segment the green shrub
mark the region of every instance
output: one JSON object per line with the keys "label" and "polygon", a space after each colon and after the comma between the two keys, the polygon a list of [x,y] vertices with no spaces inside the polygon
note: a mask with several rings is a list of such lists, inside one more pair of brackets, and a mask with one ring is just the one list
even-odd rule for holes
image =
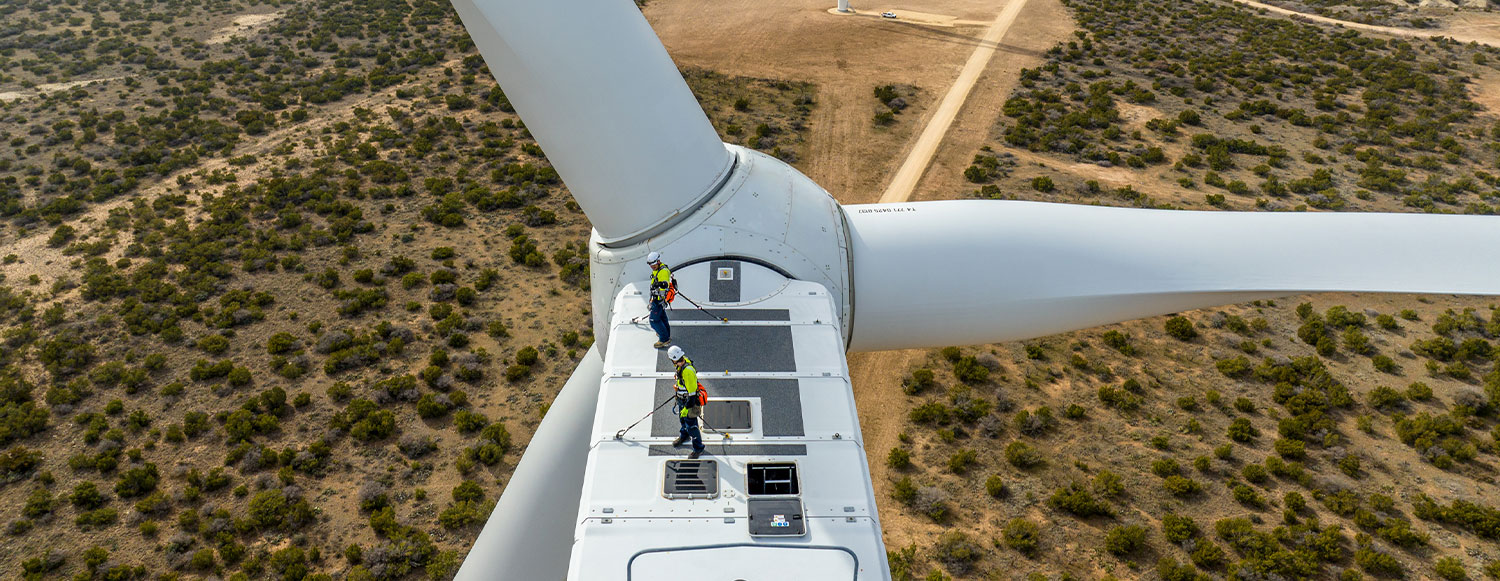
{"label": "green shrub", "polygon": [[1044,406],[1037,409],[1035,413],[1024,410],[1018,411],[1013,417],[1012,424],[1020,432],[1029,436],[1040,436],[1051,430],[1057,424],[1050,409]]}
{"label": "green shrub", "polygon": [[1200,575],[1197,570],[1193,565],[1185,563],[1179,563],[1176,559],[1169,557],[1163,557],[1158,560],[1157,567],[1158,576],[1164,581],[1196,581],[1200,579],[1206,579],[1206,577]]}
{"label": "green shrub", "polygon": [[1482,539],[1500,539],[1500,509],[1464,500],[1455,500],[1447,507],[1440,505],[1424,494],[1418,494],[1412,503],[1414,513],[1418,518],[1451,525],[1471,531]]}
{"label": "green shrub", "polygon": [[961,531],[953,530],[942,534],[933,548],[933,557],[940,562],[951,572],[957,575],[964,575],[972,569],[974,563],[983,557],[983,550],[969,538],[967,534]]}
{"label": "green shrub", "polygon": [[482,429],[489,424],[489,419],[482,414],[468,410],[461,410],[454,414],[454,426],[458,429],[461,434],[468,434]]}
{"label": "green shrub", "polygon": [[1305,446],[1303,441],[1286,438],[1279,438],[1273,444],[1273,448],[1276,453],[1282,457],[1288,459],[1299,460],[1306,457]]}
{"label": "green shrub", "polygon": [[893,485],[892,490],[892,497],[902,504],[908,506],[912,505],[916,498],[917,494],[917,488],[909,476],[896,481]]}
{"label": "green shrub", "polygon": [[1013,441],[1006,447],[1005,454],[1008,462],[1014,466],[1021,469],[1029,469],[1037,466],[1043,463],[1043,458],[1040,452],[1033,446],[1024,442],[1018,441]]}
{"label": "green shrub", "polygon": [[1120,496],[1124,491],[1123,479],[1119,475],[1108,470],[1101,470],[1095,477],[1093,481],[1093,490],[1098,494],[1106,498],[1115,498]]}
{"label": "green shrub", "polygon": [[56,507],[57,501],[46,488],[41,487],[37,487],[28,495],[21,512],[24,517],[35,519],[51,513]]}
{"label": "green shrub", "polygon": [[1055,189],[1055,185],[1052,179],[1047,176],[1040,176],[1033,179],[1031,185],[1034,190],[1045,193],[1051,192]]}
{"label": "green shrub", "polygon": [[1361,547],[1355,551],[1354,560],[1364,571],[1373,575],[1385,577],[1403,577],[1404,569],[1396,558],[1388,554],[1378,551],[1371,547]]}
{"label": "green shrub", "polygon": [[1226,555],[1223,549],[1211,542],[1204,540],[1196,545],[1190,554],[1190,557],[1194,564],[1200,567],[1208,569],[1215,569],[1222,565],[1226,559]]}
{"label": "green shrub", "polygon": [[298,349],[298,341],[294,335],[286,332],[278,332],[270,337],[267,341],[266,347],[269,354],[274,355],[279,355],[293,352]]}
{"label": "green shrub", "polygon": [[1107,504],[1094,498],[1087,488],[1077,482],[1073,482],[1067,487],[1059,489],[1050,497],[1048,503],[1052,508],[1066,512],[1078,517],[1103,516],[1112,516],[1113,512]]}
{"label": "green shrub", "polygon": [[1175,496],[1192,496],[1202,491],[1202,485],[1193,479],[1178,475],[1166,477],[1163,481],[1163,488]]}
{"label": "green shrub", "polygon": [[1367,395],[1367,400],[1370,406],[1383,411],[1395,408],[1403,404],[1405,400],[1404,396],[1399,392],[1392,388],[1385,386],[1377,386]]}
{"label": "green shrub", "polygon": [[453,407],[446,395],[441,396],[429,393],[421,396],[417,402],[416,407],[419,416],[425,419],[431,419],[446,416]]}
{"label": "green shrub", "polygon": [[226,375],[226,380],[229,385],[237,387],[241,387],[249,385],[252,381],[252,376],[249,370],[243,367],[235,367]]}
{"label": "green shrub", "polygon": [[1106,534],[1105,541],[1105,549],[1112,554],[1119,556],[1130,554],[1142,549],[1145,545],[1146,532],[1144,528],[1136,525],[1112,527]]}
{"label": "green shrub", "polygon": [[199,359],[189,373],[190,377],[193,381],[206,381],[226,377],[234,368],[233,362],[229,360],[222,360],[217,362],[213,362]]}
{"label": "green shrub", "polygon": [[911,465],[911,458],[910,452],[900,447],[893,447],[890,451],[887,458],[887,466],[893,469],[900,470],[908,469]]}
{"label": "green shrub", "polygon": [[1236,483],[1231,488],[1232,495],[1236,501],[1242,504],[1253,508],[1260,509],[1265,507],[1265,502],[1263,497],[1256,491],[1248,485]]}
{"label": "green shrub", "polygon": [[114,488],[116,494],[123,498],[133,498],[141,496],[155,490],[159,480],[159,473],[154,463],[147,463],[141,467],[133,468],[122,473]]}
{"label": "green shrub", "polygon": [[1332,512],[1341,516],[1349,516],[1355,513],[1359,506],[1360,502],[1359,496],[1356,492],[1349,490],[1340,490],[1340,491],[1329,493],[1324,493],[1320,499],[1327,508]]}
{"label": "green shrub", "polygon": [[1108,330],[1100,337],[1106,345],[1126,355],[1135,355],[1136,351],[1130,341],[1130,336],[1118,330]]}
{"label": "green shrub", "polygon": [[1197,337],[1198,333],[1191,321],[1184,317],[1180,316],[1175,316],[1168,319],[1165,323],[1164,327],[1167,334],[1181,341],[1189,341]]}
{"label": "green shrub", "polygon": [[44,458],[42,454],[17,445],[0,454],[0,485],[19,479],[39,466]]}
{"label": "green shrub", "polygon": [[97,508],[103,505],[107,500],[94,483],[85,481],[76,485],[68,498],[70,503],[75,507],[82,510],[88,510]]}
{"label": "green shrub", "polygon": [[247,505],[246,524],[260,530],[279,529],[289,531],[295,530],[313,521],[314,511],[305,498],[288,497],[282,488],[274,488],[254,494]]}
{"label": "green shrub", "polygon": [[1097,393],[1101,402],[1120,411],[1132,411],[1138,409],[1142,403],[1142,398],[1130,390],[1108,385],[1098,387]]}
{"label": "green shrub", "polygon": [[902,549],[891,551],[887,551],[888,565],[892,575],[892,581],[916,581],[916,577],[913,571],[918,565],[916,552],[918,548],[914,545],[910,545]]}
{"label": "green shrub", "polygon": [[1227,377],[1239,379],[1247,377],[1251,374],[1253,367],[1249,360],[1243,356],[1238,356],[1233,358],[1216,361],[1216,367],[1220,373]]}
{"label": "green shrub", "polygon": [[1040,527],[1036,524],[1023,518],[1014,518],[1007,522],[1002,531],[1002,539],[1006,546],[1027,555],[1034,555],[1039,547],[1040,533]]}
{"label": "green shrub", "polygon": [[928,424],[945,425],[951,422],[952,418],[952,414],[950,408],[941,402],[937,401],[930,401],[914,408],[909,413],[909,419],[915,423]]}
{"label": "green shrub", "polygon": [[1227,436],[1232,440],[1237,442],[1246,443],[1252,442],[1260,434],[1247,418],[1236,418],[1229,426],[1227,432]]}
{"label": "green shrub", "polygon": [[1170,542],[1180,544],[1191,539],[1197,538],[1201,533],[1200,527],[1192,518],[1171,513],[1166,513],[1162,519],[1162,527],[1165,538]]}
{"label": "green shrub", "polygon": [[1338,460],[1337,465],[1344,474],[1352,478],[1358,478],[1361,472],[1362,464],[1358,456],[1350,454],[1344,456]]}
{"label": "green shrub", "polygon": [[1434,569],[1438,576],[1448,581],[1462,581],[1467,579],[1467,573],[1461,561],[1455,557],[1448,556],[1440,559],[1434,564]]}
{"label": "green shrub", "polygon": [[915,395],[920,393],[931,387],[935,384],[935,378],[934,373],[931,369],[923,367],[913,370],[912,374],[903,381],[903,391],[908,395]]}
{"label": "green shrub", "polygon": [[1003,479],[998,475],[991,475],[986,480],[985,484],[986,492],[992,497],[998,498],[1004,494],[1005,489]]}
{"label": "green shrub", "polygon": [[529,376],[532,370],[531,366],[517,364],[508,366],[505,372],[505,378],[510,382],[514,383]]}
{"label": "green shrub", "polygon": [[977,458],[977,454],[974,450],[968,449],[961,449],[951,454],[948,464],[949,471],[955,474],[966,474],[970,466],[974,464]]}
{"label": "green shrub", "polygon": [[96,530],[104,528],[117,522],[118,518],[118,513],[116,509],[107,507],[89,511],[78,513],[75,518],[75,525],[82,529],[89,530],[91,529]]}
{"label": "green shrub", "polygon": [[394,414],[388,410],[380,409],[378,405],[368,399],[353,399],[345,408],[334,416],[330,423],[334,428],[347,431],[351,437],[364,442],[372,442],[382,440],[394,434],[396,430]]}
{"label": "green shrub", "polygon": [[1401,518],[1390,518],[1382,523],[1372,514],[1361,510],[1356,512],[1356,521],[1362,515],[1369,515],[1368,519],[1374,521],[1379,527],[1377,535],[1391,544],[1409,549],[1413,549],[1429,545],[1430,538],[1427,534],[1419,532],[1411,528],[1411,523]]}
{"label": "green shrub", "polygon": [[217,355],[227,351],[229,346],[229,342],[227,338],[222,335],[217,334],[213,334],[202,337],[196,343],[197,348],[210,354]]}
{"label": "green shrub", "polygon": [[989,380],[990,370],[979,362],[975,356],[964,356],[953,363],[953,372],[956,378],[965,383],[972,384],[981,384]]}

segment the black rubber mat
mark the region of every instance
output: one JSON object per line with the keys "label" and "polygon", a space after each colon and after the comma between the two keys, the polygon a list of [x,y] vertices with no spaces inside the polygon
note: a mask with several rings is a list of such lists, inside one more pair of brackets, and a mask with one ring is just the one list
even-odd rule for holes
{"label": "black rubber mat", "polygon": [[[755,397],[760,398],[762,416],[759,420],[764,436],[805,436],[798,379],[742,378],[717,378],[707,377],[702,379],[709,389],[710,407],[716,398]],[[680,421],[672,412],[673,404],[669,403],[652,416],[651,436],[656,437],[676,436],[680,429]],[[674,379],[658,379],[656,383],[654,404],[662,402],[673,395]],[[700,429],[708,433],[700,420]]]}
{"label": "black rubber mat", "polygon": [[685,301],[681,303],[674,303],[675,307],[667,311],[669,321],[718,321],[721,317],[735,322],[742,321],[769,321],[774,322],[789,321],[789,312],[784,309],[747,309],[709,308],[707,312],[701,311]]}
{"label": "black rubber mat", "polygon": [[[671,343],[681,347],[700,373],[704,374],[728,372],[791,372],[796,370],[791,327],[784,326],[692,326],[680,325],[672,328]],[[668,372],[674,369],[665,349],[657,350],[657,371]]]}
{"label": "black rubber mat", "polygon": [[[801,444],[722,444],[705,442],[706,446],[704,456],[803,456],[807,455],[806,446]],[[649,456],[687,456],[691,451],[691,445],[686,445],[680,448],[674,448],[669,445],[650,445],[649,450]]]}
{"label": "black rubber mat", "polygon": [[709,301],[719,303],[738,303],[741,299],[741,290],[740,261],[711,261],[708,275]]}

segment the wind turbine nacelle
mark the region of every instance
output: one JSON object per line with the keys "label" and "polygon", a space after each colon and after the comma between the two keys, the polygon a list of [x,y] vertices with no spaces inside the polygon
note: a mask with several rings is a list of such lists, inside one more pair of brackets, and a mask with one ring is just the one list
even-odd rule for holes
{"label": "wind turbine nacelle", "polygon": [[[734,159],[733,168],[717,190],[659,231],[621,243],[604,243],[596,230],[590,240],[592,304],[596,345],[607,346],[614,298],[628,283],[646,281],[651,271],[644,258],[651,251],[661,252],[665,264],[674,269],[709,260],[729,258],[761,264],[787,277],[820,283],[832,293],[840,319],[840,328],[847,346],[851,331],[852,303],[849,232],[843,209],[828,192],[793,167],[767,154],[735,145],[724,144]],[[674,308],[693,308],[684,301],[676,301]],[[688,297],[700,303],[709,297]]]}

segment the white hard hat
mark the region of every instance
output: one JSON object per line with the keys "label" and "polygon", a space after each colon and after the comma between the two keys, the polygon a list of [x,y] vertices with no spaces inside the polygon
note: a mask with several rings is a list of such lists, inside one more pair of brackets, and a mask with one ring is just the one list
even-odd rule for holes
{"label": "white hard hat", "polygon": [[661,260],[661,256],[659,252],[653,251],[647,255],[646,260],[649,264],[659,263]]}
{"label": "white hard hat", "polygon": [[684,356],[684,352],[681,347],[674,345],[667,350],[668,357],[673,361],[681,360]]}

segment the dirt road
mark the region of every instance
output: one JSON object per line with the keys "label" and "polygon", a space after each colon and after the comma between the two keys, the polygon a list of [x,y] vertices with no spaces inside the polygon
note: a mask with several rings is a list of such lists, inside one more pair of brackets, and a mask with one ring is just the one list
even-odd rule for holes
{"label": "dirt road", "polygon": [[1497,23],[1481,24],[1431,30],[1425,30],[1366,24],[1336,19],[1323,16],[1304,13],[1252,0],[1232,0],[1233,2],[1306,21],[1334,25],[1361,31],[1397,36],[1416,38],[1430,38],[1447,37],[1463,42],[1474,42],[1489,46],[1500,47],[1500,37],[1492,27]]}
{"label": "dirt road", "polygon": [[981,75],[985,71],[999,44],[1026,4],[1027,0],[1010,0],[987,30],[980,44],[976,47],[958,76],[943,98],[906,158],[879,200],[882,204],[907,201],[932,160],[957,115]]}

